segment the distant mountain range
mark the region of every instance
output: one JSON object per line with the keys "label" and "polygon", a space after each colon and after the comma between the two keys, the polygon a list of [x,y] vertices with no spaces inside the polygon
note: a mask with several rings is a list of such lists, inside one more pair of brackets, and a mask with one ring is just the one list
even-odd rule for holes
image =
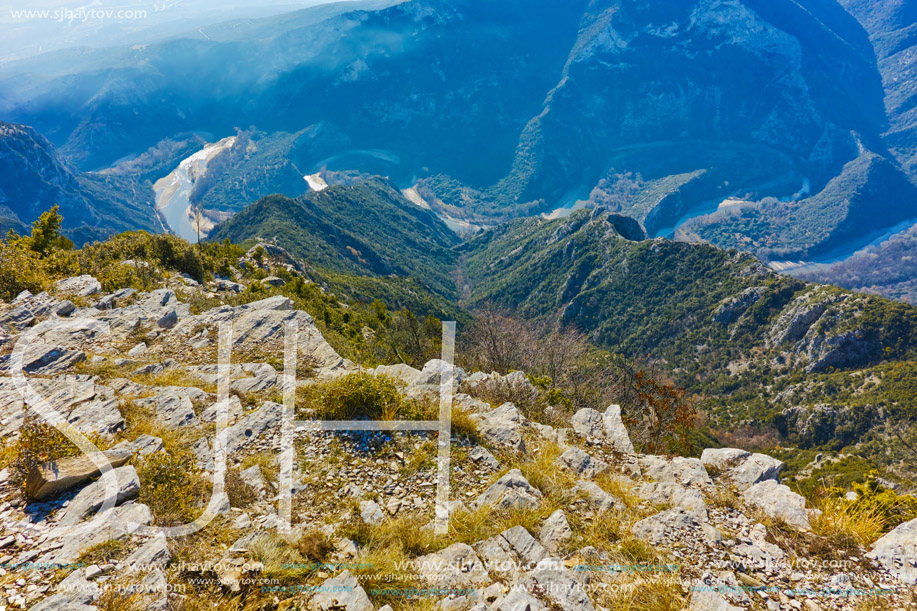
{"label": "distant mountain range", "polygon": [[917,151],[911,54],[916,28],[912,3],[808,0],[569,0],[506,0],[495,4],[469,0],[413,0],[405,2],[339,3],[258,20],[236,21],[146,45],[49,53],[0,67],[0,117],[34,127],[56,145],[69,172],[119,177],[109,185],[146,210],[120,217],[136,227],[152,227],[151,194],[142,181],[166,176],[162,150],[175,168],[186,143],[246,133],[248,144],[196,189],[192,199],[218,219],[274,192],[294,197],[308,190],[303,177],[323,170],[385,176],[399,189],[413,189],[411,199],[452,224],[472,229],[532,215],[563,216],[578,208],[599,206],[637,220],[649,234],[743,249],[769,261],[808,263],[844,258],[884,234],[917,219]]}

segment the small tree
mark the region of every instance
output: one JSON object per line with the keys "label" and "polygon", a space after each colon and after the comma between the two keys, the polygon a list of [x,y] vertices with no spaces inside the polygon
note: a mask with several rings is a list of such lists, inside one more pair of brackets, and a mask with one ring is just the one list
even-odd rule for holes
{"label": "small tree", "polygon": [[689,433],[696,423],[697,417],[697,410],[687,397],[685,389],[665,384],[646,371],[624,367],[620,373],[621,403],[624,410],[622,417],[634,442],[642,452],[652,454],[677,453],[686,453],[690,450]]}
{"label": "small tree", "polygon": [[536,337],[533,328],[522,321],[488,305],[477,312],[477,320],[470,332],[467,343],[467,348],[464,355],[470,367],[484,371],[495,371],[505,374],[512,370],[531,370],[533,363],[533,356],[536,352]]}
{"label": "small tree", "polygon": [[30,249],[43,255],[54,247],[68,250],[73,248],[73,243],[61,235],[63,216],[58,213],[59,207],[56,203],[49,211],[42,213],[40,217],[32,223],[32,230],[31,235],[28,239],[28,245]]}

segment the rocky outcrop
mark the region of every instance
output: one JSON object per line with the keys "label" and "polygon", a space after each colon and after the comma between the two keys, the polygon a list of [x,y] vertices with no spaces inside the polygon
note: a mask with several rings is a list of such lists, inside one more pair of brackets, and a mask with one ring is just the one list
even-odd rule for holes
{"label": "rocky outcrop", "polygon": [[477,498],[474,502],[475,507],[492,507],[500,509],[532,509],[538,506],[542,497],[542,493],[531,485],[518,469],[512,469],[500,478]]}
{"label": "rocky outcrop", "polygon": [[795,493],[787,486],[780,484],[773,480],[766,480],[752,486],[743,492],[742,496],[746,503],[762,512],[769,517],[781,520],[792,527],[805,531],[810,530],[809,516],[805,506],[805,498]]}
{"label": "rocky outcrop", "polygon": [[743,491],[760,482],[767,480],[779,481],[779,475],[785,466],[783,462],[766,455],[758,453],[753,454],[743,450],[726,448],[720,449],[707,448],[702,452],[701,461],[704,465],[711,468],[734,484],[739,490]]}
{"label": "rocky outcrop", "polygon": [[917,585],[917,518],[898,526],[875,542],[868,555],[877,561],[893,575],[906,584]]}
{"label": "rocky outcrop", "polygon": [[309,608],[315,611],[373,611],[374,607],[363,589],[355,577],[345,570],[339,576],[325,580],[318,589],[318,593],[309,600]]}
{"label": "rocky outcrop", "polygon": [[738,320],[749,308],[760,300],[766,291],[763,287],[749,287],[737,295],[728,299],[722,303],[714,310],[713,319],[717,322],[725,325],[729,325]]}
{"label": "rocky outcrop", "polygon": [[[415,432],[308,433],[298,437],[293,476],[294,511],[305,514],[289,536],[274,534],[283,523],[276,504],[281,497],[274,471],[261,461],[278,457],[283,406],[274,402],[282,379],[275,360],[262,364],[261,354],[276,357],[285,321],[312,324],[283,297],[195,314],[169,289],[143,293],[99,295],[95,306],[75,308],[69,315],[80,322],[67,327],[55,318],[53,297],[34,298],[47,309],[38,335],[54,344],[92,355],[92,364],[111,365],[120,372],[106,379],[71,375],[71,368],[47,378],[29,376],[35,390],[79,428],[101,435],[107,446],[125,421],[118,408],[123,399],[130,424],[142,417],[163,434],[128,429],[105,455],[113,463],[114,490],[85,456],[63,459],[38,471],[31,486],[40,498],[21,505],[0,497],[0,562],[70,562],[101,543],[117,557],[68,576],[86,590],[79,596],[27,587],[45,582],[28,576],[7,599],[16,608],[83,609],[99,602],[102,585],[127,576],[150,588],[137,597],[138,606],[163,611],[177,602],[167,591],[169,584],[186,576],[171,562],[176,543],[154,530],[141,529],[154,520],[148,507],[135,501],[144,484],[127,460],[173,448],[178,438],[196,455],[204,478],[213,477],[213,426],[219,406],[227,409],[229,420],[225,435],[230,483],[241,481],[239,499],[230,510],[226,496],[220,498],[220,527],[239,531],[214,572],[191,570],[233,596],[242,596],[246,577],[256,577],[260,568],[253,560],[279,557],[286,545],[310,545],[303,537],[317,523],[331,544],[328,563],[361,559],[365,542],[341,536],[356,507],[358,528],[371,532],[401,527],[401,516],[430,516],[437,476],[427,460],[437,447]],[[594,593],[631,581],[625,570],[613,570],[616,550],[594,535],[610,525],[652,547],[654,556],[677,567],[690,609],[747,609],[760,601],[768,608],[792,607],[778,595],[747,594],[743,589],[771,583],[783,590],[845,588],[858,577],[794,571],[799,551],[764,525],[775,519],[811,532],[805,501],[777,481],[784,464],[768,456],[731,448],[705,450],[700,459],[635,454],[618,405],[577,411],[564,429],[562,409],[548,409],[553,426],[526,417],[513,402],[493,407],[473,394],[512,385],[515,391],[539,393],[521,371],[508,376],[455,371],[454,383],[472,394],[457,393],[453,403],[474,421],[478,435],[471,440],[455,436],[451,467],[452,497],[445,506],[455,529],[467,520],[513,521],[478,538],[410,559],[417,577],[443,594],[431,604],[444,611],[600,610],[616,599]],[[914,523],[907,523],[882,538],[872,547],[873,570],[862,567],[874,584],[914,584]],[[296,598],[305,610],[372,610],[372,593],[347,571],[328,569],[319,587]],[[216,347],[216,324],[232,320],[236,349],[245,355],[228,366],[232,394],[224,406],[215,404],[219,369],[211,362],[186,360]],[[417,398],[438,393],[443,363],[434,359],[420,369],[394,364],[372,370],[397,379],[405,396]],[[0,425],[12,437],[22,427],[24,407],[14,381],[0,377]],[[331,377],[351,369],[347,362],[328,352],[316,365],[316,375]],[[533,454],[543,450],[558,458],[530,482]],[[300,349],[331,350],[322,338],[300,338]],[[159,386],[157,373],[192,384],[201,386]],[[9,490],[10,472],[0,469],[0,494]],[[100,333],[91,320],[117,327],[115,333]],[[172,311],[177,319],[174,327],[156,324]],[[114,507],[98,515],[109,494]],[[118,352],[139,346],[127,359]],[[852,609],[842,600],[830,608]],[[425,537],[432,524],[417,526]],[[11,327],[11,342],[23,331]],[[27,320],[20,311],[8,320]]]}
{"label": "rocky outcrop", "polygon": [[[36,500],[43,500],[51,498],[98,475],[101,472],[89,455],[81,455],[75,457],[46,462],[33,469],[29,474],[26,483],[26,492],[29,497]],[[126,449],[114,449],[103,453],[96,457],[110,463],[113,469],[126,463],[132,457],[133,451]]]}

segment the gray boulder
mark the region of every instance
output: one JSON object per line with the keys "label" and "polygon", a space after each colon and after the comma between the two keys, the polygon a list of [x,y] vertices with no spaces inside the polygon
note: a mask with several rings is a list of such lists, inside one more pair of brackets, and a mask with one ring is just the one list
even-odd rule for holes
{"label": "gray boulder", "polygon": [[662,482],[670,482],[688,486],[693,485],[703,487],[712,486],[712,482],[702,462],[695,458],[676,457],[668,458],[651,455],[639,457],[639,464],[643,474],[653,481]]}
{"label": "gray boulder", "polygon": [[318,591],[309,601],[309,609],[316,611],[374,611],[374,606],[355,577],[346,570],[337,576],[324,581]]}
{"label": "gray boulder", "polygon": [[521,433],[521,428],[525,421],[524,417],[515,405],[511,403],[507,403],[484,413],[474,414],[470,417],[476,424],[479,434],[492,445],[519,452],[525,452],[525,445]]}
{"label": "gray boulder", "polygon": [[156,322],[157,327],[164,329],[173,329],[178,323],[179,319],[177,311],[174,309],[170,309],[159,318]]}
{"label": "gray boulder", "polygon": [[141,406],[153,408],[160,421],[169,428],[177,428],[197,424],[197,419],[192,402],[187,393],[171,392],[166,392],[156,396],[136,401]]}
{"label": "gray boulder", "polygon": [[576,412],[571,419],[571,427],[576,434],[582,437],[591,438],[596,438],[604,436],[604,422],[602,414],[596,410],[589,408],[583,408]]}
{"label": "gray boulder", "polygon": [[779,475],[785,466],[783,462],[764,454],[757,453],[753,454],[743,450],[728,448],[716,449],[708,448],[703,451],[701,461],[707,466],[714,468],[735,485],[739,490],[743,491],[760,482],[767,480],[779,480]]}
{"label": "gray boulder", "polygon": [[546,599],[564,611],[594,611],[594,607],[581,584],[577,580],[572,572],[566,569],[550,567],[552,568],[535,568],[523,582],[523,587],[530,592],[543,592]]}
{"label": "gray boulder", "polygon": [[782,520],[789,525],[804,531],[810,530],[809,517],[805,505],[805,499],[791,490],[789,487],[772,480],[765,480],[749,488],[743,492],[742,497],[747,504],[761,511],[769,517]]}
{"label": "gray boulder", "polygon": [[365,500],[360,502],[359,506],[361,519],[368,524],[377,525],[384,521],[385,515],[379,505],[375,501],[369,500]]}
{"label": "gray boulder", "polygon": [[571,447],[558,457],[556,464],[566,467],[574,472],[579,476],[591,479],[608,469],[608,464],[603,461],[594,458],[582,450],[576,447]]}
{"label": "gray boulder", "polygon": [[617,451],[629,454],[633,454],[635,450],[622,419],[620,405],[612,404],[607,409],[603,416],[603,429],[605,438],[609,440]]}
{"label": "gray boulder", "polygon": [[[63,511],[58,524],[58,529],[69,527],[78,523],[92,513],[98,511],[108,497],[106,477],[103,477],[84,488],[74,497]],[[117,489],[115,504],[120,504],[129,499],[136,497],[140,488],[140,482],[136,471],[133,466],[129,465],[115,468],[113,472],[117,480]]]}
{"label": "gray boulder", "polygon": [[531,535],[527,529],[522,526],[516,526],[502,532],[499,536],[503,538],[509,545],[516,555],[524,562],[533,566],[548,556],[544,547]]}
{"label": "gray boulder", "polygon": [[898,526],[875,542],[867,556],[874,559],[903,583],[911,585],[917,585],[917,518]]}
{"label": "gray boulder", "polygon": [[563,510],[558,509],[548,518],[542,526],[540,533],[540,540],[544,547],[551,553],[557,553],[562,547],[565,544],[572,539],[573,534],[572,529],[569,524]]}
{"label": "gray boulder", "polygon": [[97,517],[104,520],[104,526],[100,528],[92,521],[80,524],[71,529],[67,529],[62,538],[63,544],[59,549],[39,559],[44,562],[71,563],[84,552],[97,545],[108,541],[120,539],[137,531],[141,527],[150,524],[152,518],[149,508],[145,505],[134,502],[130,502],[97,515]]}
{"label": "gray boulder", "polygon": [[592,508],[599,513],[609,511],[621,506],[621,502],[612,495],[606,492],[599,486],[593,482],[581,480],[575,484],[575,491],[584,497]]}
{"label": "gray boulder", "polygon": [[646,540],[655,545],[662,545],[676,541],[690,540],[700,534],[706,540],[711,543],[721,539],[718,531],[712,526],[703,522],[697,513],[678,508],[672,508],[648,517],[634,524],[632,531],[636,536]]}
{"label": "gray boulder", "polygon": [[543,494],[531,485],[518,469],[512,469],[486,490],[474,501],[474,507],[479,508],[487,506],[502,509],[533,509],[539,505]]}
{"label": "gray boulder", "polygon": [[81,275],[81,276],[66,278],[55,283],[55,292],[61,295],[71,295],[81,297],[88,297],[100,293],[102,288],[100,282],[91,275]]}

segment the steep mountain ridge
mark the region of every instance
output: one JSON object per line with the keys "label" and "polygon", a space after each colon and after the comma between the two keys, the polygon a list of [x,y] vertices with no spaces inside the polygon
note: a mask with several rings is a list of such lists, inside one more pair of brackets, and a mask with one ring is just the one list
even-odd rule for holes
{"label": "steep mountain ridge", "polygon": [[[886,358],[907,359],[917,355],[917,309],[876,298],[808,284],[771,272],[755,257],[735,251],[659,239],[634,241],[624,238],[610,221],[615,216],[599,210],[578,212],[563,220],[528,219],[490,231],[463,245],[461,266],[471,304],[491,302],[533,318],[550,318],[583,330],[600,346],[634,357],[662,359],[693,374],[704,369],[710,373],[764,349],[774,374],[802,367],[814,372],[871,366]],[[886,311],[880,318],[898,318],[895,328],[884,328],[873,318]],[[778,331],[785,324],[793,327],[792,334]],[[704,353],[702,369],[697,353]]]}
{"label": "steep mountain ridge", "polygon": [[454,296],[455,292],[449,276],[455,257],[450,247],[458,243],[458,237],[434,215],[410,202],[391,184],[379,177],[348,185],[332,185],[319,192],[311,192],[297,199],[274,195],[261,199],[216,228],[209,238],[216,241],[227,239],[239,243],[256,239],[276,243],[318,267],[337,272],[375,276],[394,276],[414,278],[441,295]]}
{"label": "steep mountain ridge", "polygon": [[0,122],[0,214],[7,228],[22,229],[54,204],[58,205],[67,222],[65,226],[67,233],[80,243],[130,229],[140,228],[155,231],[161,228],[152,206],[152,192],[148,185],[132,177],[81,173],[74,172],[66,165],[52,145],[33,129],[26,126]]}

